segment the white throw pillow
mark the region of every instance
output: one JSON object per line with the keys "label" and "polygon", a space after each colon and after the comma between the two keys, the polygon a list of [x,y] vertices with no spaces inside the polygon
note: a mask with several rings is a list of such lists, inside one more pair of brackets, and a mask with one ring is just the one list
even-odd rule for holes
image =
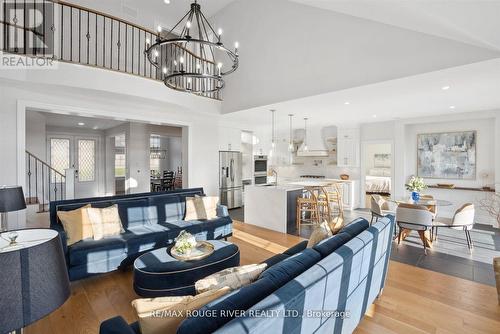
{"label": "white throw pillow", "polygon": [[252,264],[225,269],[199,280],[195,284],[196,293],[203,293],[207,291],[219,289],[223,287],[229,287],[232,291],[254,282],[266,268],[268,264],[264,263],[262,264]]}

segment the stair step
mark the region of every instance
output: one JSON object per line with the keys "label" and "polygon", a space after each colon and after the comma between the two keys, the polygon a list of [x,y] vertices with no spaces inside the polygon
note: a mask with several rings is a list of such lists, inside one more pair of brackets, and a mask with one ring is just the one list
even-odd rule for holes
{"label": "stair step", "polygon": [[27,205],[35,204],[39,204],[39,202],[38,197],[27,197],[25,200]]}

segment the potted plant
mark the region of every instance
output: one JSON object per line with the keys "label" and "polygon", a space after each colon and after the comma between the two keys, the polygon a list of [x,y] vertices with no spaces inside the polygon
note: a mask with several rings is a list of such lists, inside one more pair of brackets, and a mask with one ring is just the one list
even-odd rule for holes
{"label": "potted plant", "polygon": [[427,186],[422,178],[414,176],[412,176],[409,181],[406,185],[406,189],[411,192],[411,197],[413,201],[418,201],[420,198],[420,192],[425,189],[427,188]]}

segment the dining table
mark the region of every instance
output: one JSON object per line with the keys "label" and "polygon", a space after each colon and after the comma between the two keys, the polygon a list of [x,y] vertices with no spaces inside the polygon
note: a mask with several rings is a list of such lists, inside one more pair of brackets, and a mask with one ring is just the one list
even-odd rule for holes
{"label": "dining table", "polygon": [[[386,200],[397,205],[404,203],[408,204],[421,205],[430,208],[433,206],[438,207],[445,207],[453,205],[453,203],[449,201],[440,199],[432,198],[422,198],[416,201],[408,197],[399,197],[393,198],[391,197]],[[426,246],[432,248],[432,243],[434,238],[432,233],[433,229],[439,227],[444,226],[436,220],[433,220],[433,224],[431,227],[431,231],[425,231],[423,235],[424,235],[424,239],[421,241],[426,243]],[[402,229],[401,236],[401,240],[405,240],[411,232],[411,230],[407,229]]]}

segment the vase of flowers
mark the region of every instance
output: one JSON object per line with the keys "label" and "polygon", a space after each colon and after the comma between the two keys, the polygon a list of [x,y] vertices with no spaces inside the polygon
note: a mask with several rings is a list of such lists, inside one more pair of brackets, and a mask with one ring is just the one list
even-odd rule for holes
{"label": "vase of flowers", "polygon": [[177,238],[175,238],[175,243],[174,247],[176,251],[180,254],[187,255],[189,255],[194,247],[196,247],[197,243],[197,242],[194,236],[188,232],[184,230],[179,233],[179,234]]}
{"label": "vase of flowers", "polygon": [[412,176],[409,181],[406,185],[406,189],[411,192],[411,199],[416,202],[419,201],[420,197],[420,192],[425,189],[427,188],[427,186],[422,178],[414,176]]}

